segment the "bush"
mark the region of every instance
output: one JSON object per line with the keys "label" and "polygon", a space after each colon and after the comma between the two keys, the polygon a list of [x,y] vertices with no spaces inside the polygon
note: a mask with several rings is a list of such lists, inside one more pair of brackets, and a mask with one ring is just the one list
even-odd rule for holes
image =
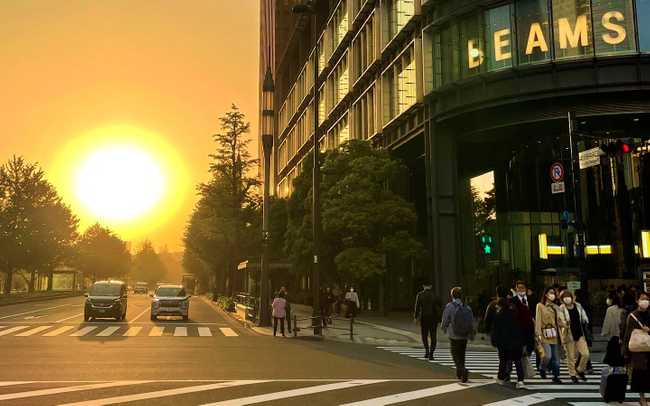
{"label": "bush", "polygon": [[224,310],[230,312],[234,312],[235,310],[235,302],[233,297],[225,296],[218,296],[216,301],[218,306]]}

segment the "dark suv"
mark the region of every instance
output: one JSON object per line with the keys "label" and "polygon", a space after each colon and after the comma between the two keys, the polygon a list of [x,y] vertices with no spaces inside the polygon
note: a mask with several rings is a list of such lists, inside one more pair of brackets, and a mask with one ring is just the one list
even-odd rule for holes
{"label": "dark suv", "polygon": [[95,318],[114,318],[117,320],[124,320],[127,312],[127,287],[125,283],[121,281],[99,281],[94,283],[89,292],[85,296],[87,297],[84,310],[84,320],[89,321]]}

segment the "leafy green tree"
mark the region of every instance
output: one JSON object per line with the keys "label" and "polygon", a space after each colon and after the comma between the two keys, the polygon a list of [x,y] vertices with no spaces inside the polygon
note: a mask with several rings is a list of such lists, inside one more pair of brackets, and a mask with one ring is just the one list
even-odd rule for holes
{"label": "leafy green tree", "polygon": [[487,231],[488,225],[494,222],[494,216],[496,212],[496,192],[494,187],[487,192],[485,197],[482,197],[478,189],[472,186],[471,189],[473,214],[474,218],[474,230],[475,236],[479,236],[483,233]]}
{"label": "leafy green tree", "polygon": [[53,185],[46,180],[44,171],[36,163],[29,163],[21,157],[14,157],[0,167],[0,267],[7,275],[5,293],[9,294],[11,290],[13,275],[17,270],[27,270],[31,276],[28,282],[30,292],[34,290],[35,273],[39,271],[49,274],[48,290],[52,288],[52,273],[54,266],[72,258],[72,248],[77,236],[78,220],[64,203]]}
{"label": "leafy green tree", "polygon": [[76,266],[87,275],[92,275],[93,280],[110,278],[111,277],[123,277],[127,275],[131,266],[131,255],[127,247],[127,244],[109,229],[104,227],[97,223],[87,229],[82,235],[76,247]]}
{"label": "leafy green tree", "polygon": [[147,240],[142,245],[139,251],[135,255],[133,259],[133,277],[138,281],[148,282],[149,284],[153,284],[164,281],[167,272],[163,263],[154,248],[151,242]]}

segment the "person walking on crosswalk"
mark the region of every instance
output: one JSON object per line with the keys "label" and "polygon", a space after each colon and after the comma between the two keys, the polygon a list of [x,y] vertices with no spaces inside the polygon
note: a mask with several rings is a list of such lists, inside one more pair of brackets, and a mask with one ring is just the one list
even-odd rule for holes
{"label": "person walking on crosswalk", "polygon": [[[437,327],[441,317],[441,304],[433,292],[431,284],[425,282],[423,285],[423,290],[417,294],[415,302],[414,320],[420,324],[422,341],[425,351],[425,357],[433,361],[437,342]],[[431,340],[429,345],[429,336]]]}
{"label": "person walking on crosswalk", "polygon": [[451,300],[445,307],[442,318],[442,328],[443,332],[447,333],[450,341],[450,348],[456,369],[457,378],[463,383],[468,382],[469,372],[465,366],[465,358],[468,339],[473,339],[475,335],[474,320],[473,314],[471,308],[462,302],[462,287],[454,287],[450,292]]}
{"label": "person walking on crosswalk", "polygon": [[630,339],[634,330],[640,329],[650,334],[650,294],[641,291],[637,302],[638,308],[628,315],[627,323],[623,343],[623,351],[626,359],[632,370],[631,391],[640,393],[640,405],[645,406],[649,405],[644,394],[650,392],[650,352],[631,352],[629,348]]}
{"label": "person walking on crosswalk", "polygon": [[578,383],[578,376],[584,381],[588,381],[585,374],[590,354],[586,338],[587,330],[589,326],[589,319],[584,309],[580,303],[576,302],[574,295],[571,291],[566,290],[562,293],[561,318],[562,322],[561,329],[561,338],[567,358],[567,365],[570,377],[573,383]]}
{"label": "person walking on crosswalk", "polygon": [[503,385],[510,374],[511,366],[514,363],[517,375],[517,380],[516,389],[525,389],[524,378],[523,359],[523,350],[525,346],[525,341],[524,332],[519,326],[517,318],[517,309],[513,303],[503,297],[498,300],[494,317],[493,330],[493,341],[497,348],[499,357],[499,369],[496,382]]}
{"label": "person walking on crosswalk", "polygon": [[544,353],[539,371],[542,378],[546,378],[546,370],[550,367],[553,374],[553,382],[558,384],[562,383],[559,377],[560,373],[559,348],[560,343],[559,328],[558,320],[560,309],[555,303],[556,297],[556,292],[554,288],[550,287],[545,289],[542,297],[536,308],[535,327],[535,332],[537,339],[541,344]]}

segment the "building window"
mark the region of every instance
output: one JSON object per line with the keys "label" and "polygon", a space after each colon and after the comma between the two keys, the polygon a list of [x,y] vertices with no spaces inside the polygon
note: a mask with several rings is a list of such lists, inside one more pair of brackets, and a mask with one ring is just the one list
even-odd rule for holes
{"label": "building window", "polygon": [[287,144],[285,139],[280,145],[278,149],[278,156],[279,166],[280,170],[281,170],[286,167],[288,161],[287,156]]}
{"label": "building window", "polygon": [[339,61],[337,65],[333,70],[332,73],[328,79],[328,92],[329,90],[328,98],[327,111],[328,113],[342,101],[349,91],[349,81],[348,58],[347,52]]}
{"label": "building window", "polygon": [[641,52],[650,52],[650,0],[636,0],[636,7],[638,27],[639,43],[639,47]]}
{"label": "building window", "polygon": [[376,59],[375,44],[375,37],[376,33],[375,24],[375,14],[373,13],[369,18],[366,23],[355,38],[352,45],[354,61],[353,79],[356,81]]}
{"label": "building window", "polygon": [[593,52],[591,14],[590,0],[552,0],[555,60],[593,57]]}
{"label": "building window", "polygon": [[348,118],[347,113],[331,128],[326,137],[322,149],[329,150],[337,148],[343,143],[349,141],[350,137],[350,134],[348,122]]}
{"label": "building window", "polygon": [[441,33],[441,46],[442,50],[441,63],[442,84],[447,84],[458,80],[460,76],[460,64],[459,41],[458,24],[453,23],[443,29]]}
{"label": "building window", "polygon": [[349,23],[348,16],[346,0],[342,0],[337,8],[331,21],[332,27],[332,51],[334,51],[343,40],[348,32]]}
{"label": "building window", "polygon": [[481,30],[482,26],[480,17],[480,13],[461,20],[461,37],[462,73],[463,78],[474,76],[482,71],[481,67],[484,61],[484,51],[483,36]]}
{"label": "building window", "polygon": [[407,24],[411,20],[415,14],[415,0],[388,0],[386,10],[388,18],[388,42],[398,34]]}
{"label": "building window", "polygon": [[377,128],[375,118],[375,107],[377,104],[375,87],[373,84],[356,102],[353,107],[353,115],[354,130],[352,134],[354,138],[366,140],[372,136],[377,132]]}
{"label": "building window", "polygon": [[524,65],[549,61],[551,57],[549,21],[549,13],[547,0],[521,0],[516,2],[517,23],[518,31],[517,35],[518,53],[518,59],[519,65]]}
{"label": "building window", "polygon": [[513,49],[514,35],[511,22],[512,12],[510,4],[485,11],[486,39],[486,49],[487,71],[496,71],[502,69],[513,67]]}
{"label": "building window", "polygon": [[328,96],[327,89],[327,85],[322,85],[319,91],[318,108],[318,112],[319,116],[318,119],[319,125],[323,123],[327,117],[326,100]]}
{"label": "building window", "polygon": [[416,66],[414,52],[414,46],[412,43],[395,61],[384,73],[383,77],[384,101],[384,109],[385,123],[400,115],[417,102],[417,81]]}

